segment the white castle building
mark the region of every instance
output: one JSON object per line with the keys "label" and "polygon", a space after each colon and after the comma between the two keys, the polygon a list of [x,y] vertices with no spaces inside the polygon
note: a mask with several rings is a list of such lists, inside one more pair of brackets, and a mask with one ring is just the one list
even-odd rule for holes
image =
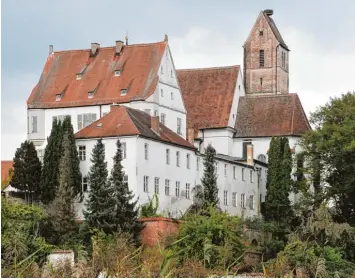
{"label": "white castle building", "polygon": [[[310,127],[297,94],[288,94],[288,49],[271,17],[273,11],[267,10],[260,13],[244,46],[244,74],[239,65],[199,69],[176,70],[166,35],[163,42],[130,45],[119,40],[114,47],[102,47],[97,43],[92,43],[90,49],[53,52],[52,45],[38,84],[34,88],[28,100],[28,139],[34,142],[41,158],[44,154],[47,138],[50,134],[53,118],[63,119],[67,115],[71,115],[80,161],[80,168],[83,176],[82,187],[86,196],[90,187],[87,177],[91,164],[90,160],[92,149],[99,138],[103,139],[109,171],[112,167],[117,138],[121,139],[124,156],[123,164],[129,186],[139,200],[139,204],[145,204],[156,192],[159,197],[161,214],[177,216],[186,211],[193,202],[193,188],[202,182],[204,150],[210,142],[217,152],[217,168],[220,204],[221,208],[232,214],[250,216],[260,214],[260,203],[264,200],[266,192],[267,160],[271,136],[288,136],[292,150],[298,152],[297,141]],[[78,206],[78,218],[82,218],[83,203]]]}

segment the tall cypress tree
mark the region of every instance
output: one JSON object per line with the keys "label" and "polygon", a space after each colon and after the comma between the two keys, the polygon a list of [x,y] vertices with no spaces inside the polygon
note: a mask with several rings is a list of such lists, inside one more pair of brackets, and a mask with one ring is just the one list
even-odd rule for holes
{"label": "tall cypress tree", "polygon": [[34,142],[26,141],[20,145],[22,146],[16,150],[14,161],[14,172],[10,184],[14,187],[25,192],[25,196],[27,201],[31,203],[35,197],[37,197],[39,193],[39,189],[41,174],[41,163],[37,155],[37,152],[33,143]]}
{"label": "tall cypress tree", "polygon": [[112,187],[114,192],[115,203],[114,218],[113,222],[115,225],[115,229],[131,233],[137,241],[139,233],[143,227],[141,223],[138,220],[138,211],[137,204],[138,200],[134,201],[134,197],[133,193],[129,189],[128,184],[124,180],[124,173],[122,165],[122,153],[120,140],[118,139],[116,144],[117,148],[116,154],[113,158],[113,168],[109,179],[110,187]]}
{"label": "tall cypress tree", "polygon": [[86,209],[84,213],[85,218],[91,228],[97,228],[109,233],[115,230],[115,225],[113,222],[115,203],[113,188],[108,182],[108,177],[107,162],[105,162],[105,148],[101,138],[99,139],[93,149],[91,159],[92,164],[90,168],[89,176],[90,188],[87,201],[85,205]]}
{"label": "tall cypress tree", "polygon": [[267,221],[275,221],[279,223],[286,223],[291,216],[291,207],[289,197],[292,184],[291,176],[292,164],[292,158],[288,139],[283,137],[273,137],[270,144],[269,153],[269,163],[266,189],[267,188],[263,213]]}
{"label": "tall cypress tree", "polygon": [[72,154],[71,145],[68,133],[65,133],[63,139],[63,154],[60,161],[59,176],[59,186],[54,199],[50,207],[49,212],[50,218],[52,225],[53,229],[57,236],[61,239],[65,238],[65,236],[71,233],[75,227],[74,218],[75,220],[74,204],[73,191],[74,193],[73,171],[72,166],[67,162],[71,162],[72,158]]}
{"label": "tall cypress tree", "polygon": [[52,129],[50,135],[47,139],[47,145],[45,151],[43,162],[43,167],[42,171],[40,188],[41,194],[41,201],[46,204],[48,204],[53,201],[57,191],[59,183],[59,165],[62,152],[62,141],[61,124],[56,118],[53,120]]}
{"label": "tall cypress tree", "polygon": [[217,206],[219,202],[218,194],[217,177],[216,169],[215,162],[216,164],[215,158],[216,152],[214,148],[213,148],[211,144],[209,144],[206,149],[206,152],[204,162],[204,173],[202,178],[201,181],[203,188],[203,207],[205,208],[211,205],[213,206]]}
{"label": "tall cypress tree", "polygon": [[78,155],[78,153],[75,142],[75,138],[72,125],[70,116],[66,116],[63,122],[63,126],[62,131],[63,135],[67,134],[68,139],[71,152],[71,154],[70,161],[66,162],[71,166],[72,170],[73,195],[76,197],[80,196],[80,199],[82,199],[82,195],[81,184],[82,178],[80,170],[80,163]]}

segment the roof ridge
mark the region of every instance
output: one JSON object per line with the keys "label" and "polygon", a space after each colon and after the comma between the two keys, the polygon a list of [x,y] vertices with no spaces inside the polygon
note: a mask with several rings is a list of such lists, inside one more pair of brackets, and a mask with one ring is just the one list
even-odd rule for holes
{"label": "roof ridge", "polygon": [[232,65],[228,66],[220,66],[212,67],[198,68],[182,69],[178,69],[175,71],[194,71],[203,70],[220,69],[230,69],[239,67],[240,69],[240,65]]}

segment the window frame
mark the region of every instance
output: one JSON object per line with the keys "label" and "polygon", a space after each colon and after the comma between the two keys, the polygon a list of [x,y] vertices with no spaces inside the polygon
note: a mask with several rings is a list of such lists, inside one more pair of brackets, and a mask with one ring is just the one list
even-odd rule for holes
{"label": "window frame", "polygon": [[122,155],[122,159],[126,159],[127,157],[127,151],[126,142],[121,142],[121,149]]}
{"label": "window frame", "polygon": [[190,155],[191,154],[187,153],[186,160],[186,165],[187,169],[190,169],[191,165],[190,167]]}
{"label": "window frame", "polygon": [[159,195],[159,189],[160,191],[159,186],[159,179],[160,181],[159,177],[155,177],[154,182],[154,193],[158,195]]}
{"label": "window frame", "polygon": [[236,192],[232,192],[232,205],[233,207],[237,207],[237,193]]}
{"label": "window frame", "polygon": [[181,135],[182,134],[181,131],[182,130],[181,127],[182,122],[181,118],[177,117],[177,134]]}
{"label": "window frame", "polygon": [[175,194],[176,197],[180,197],[180,181],[176,181]]}
{"label": "window frame", "polygon": [[190,199],[191,198],[190,193],[190,188],[191,184],[190,183],[186,183],[186,190],[185,195],[186,199]]}
{"label": "window frame", "polygon": [[255,209],[255,205],[254,204],[255,200],[254,195],[250,195],[249,198],[249,206],[251,210],[254,210]]}
{"label": "window frame", "polygon": [[223,204],[226,206],[228,206],[228,190],[224,190],[223,195]]}
{"label": "window frame", "polygon": [[[86,176],[82,176],[82,186],[81,184],[82,188],[82,192],[84,193],[89,191],[89,180],[87,174]],[[86,179],[86,183],[85,181]],[[86,184],[86,188],[85,186]]]}
{"label": "window frame", "polygon": [[246,202],[245,198],[245,194],[243,192],[241,195],[241,200],[240,205],[241,203],[241,208],[246,208],[245,205],[245,200]]}
{"label": "window frame", "polygon": [[237,179],[236,172],[237,169],[236,166],[233,166],[233,179]]}
{"label": "window frame", "polygon": [[170,196],[170,180],[169,179],[165,179],[165,194],[166,196]]}
{"label": "window frame", "polygon": [[148,189],[149,183],[149,176],[145,175],[144,176],[143,187],[143,191],[144,193],[148,193],[149,187]]}
{"label": "window frame", "polygon": [[245,181],[245,168],[242,168],[242,181]]}
{"label": "window frame", "polygon": [[78,145],[78,156],[80,161],[86,161],[86,145]]}
{"label": "window frame", "polygon": [[31,133],[38,133],[38,117],[36,116],[31,116]]}
{"label": "window frame", "polygon": [[167,148],[166,151],[166,164],[169,165],[170,165],[170,149]]}
{"label": "window frame", "polygon": [[145,160],[149,160],[149,144],[148,143],[144,143],[144,156]]}
{"label": "window frame", "polygon": [[176,151],[176,166],[179,167],[180,167],[180,151]]}
{"label": "window frame", "polygon": [[265,53],[264,49],[260,49],[262,50],[259,50],[259,66],[260,68],[265,67]]}

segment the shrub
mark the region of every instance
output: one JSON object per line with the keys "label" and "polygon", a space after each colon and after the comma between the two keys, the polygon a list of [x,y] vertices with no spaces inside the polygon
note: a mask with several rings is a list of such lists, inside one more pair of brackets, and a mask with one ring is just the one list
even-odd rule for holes
{"label": "shrub", "polygon": [[149,197],[149,201],[148,203],[141,206],[141,217],[144,218],[157,217],[162,215],[157,214],[157,213],[159,206],[159,199],[157,195],[156,196],[156,192],[152,198]]}

